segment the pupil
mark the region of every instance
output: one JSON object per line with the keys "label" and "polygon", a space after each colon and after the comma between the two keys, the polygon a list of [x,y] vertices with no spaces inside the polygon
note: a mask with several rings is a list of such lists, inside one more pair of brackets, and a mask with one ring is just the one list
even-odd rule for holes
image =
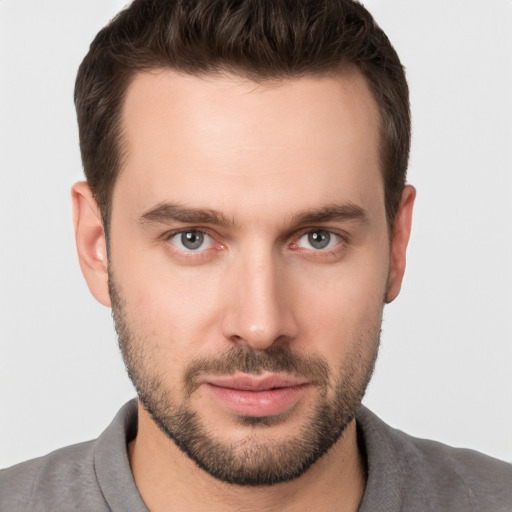
{"label": "pupil", "polygon": [[328,246],[330,239],[330,233],[326,231],[315,231],[308,234],[308,240],[312,247],[318,249],[322,249]]}
{"label": "pupil", "polygon": [[194,231],[192,232],[186,232],[181,235],[181,241],[184,247],[188,249],[194,250],[198,248],[202,245],[204,238],[203,233]]}

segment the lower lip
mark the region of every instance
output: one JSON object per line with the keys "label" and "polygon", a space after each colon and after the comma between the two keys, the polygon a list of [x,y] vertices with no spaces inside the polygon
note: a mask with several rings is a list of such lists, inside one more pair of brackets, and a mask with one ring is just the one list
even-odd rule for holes
{"label": "lower lip", "polygon": [[308,384],[298,385],[259,391],[245,390],[216,386],[211,384],[206,384],[210,392],[234,413],[241,415],[258,417],[275,415],[283,413],[290,409],[303,395],[309,386]]}

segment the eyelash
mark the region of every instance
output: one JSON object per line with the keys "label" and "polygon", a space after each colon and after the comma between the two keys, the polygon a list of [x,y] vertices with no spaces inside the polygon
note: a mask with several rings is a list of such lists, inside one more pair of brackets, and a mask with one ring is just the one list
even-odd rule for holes
{"label": "eyelash", "polygon": [[[219,251],[223,249],[224,245],[216,241],[216,238],[210,234],[207,230],[199,228],[190,228],[188,229],[183,229],[175,230],[171,232],[165,234],[165,240],[175,247],[177,251],[186,257],[191,257],[198,258],[206,256],[206,252],[213,249],[214,250]],[[195,251],[190,249],[188,250],[185,248],[181,249],[172,243],[172,239],[176,236],[181,234],[182,235],[188,233],[196,233],[208,237],[212,240],[212,245],[217,247],[209,247],[205,249],[199,249]]]}
{"label": "eyelash", "polygon": [[[217,241],[216,237],[203,228],[177,229],[164,235],[165,241],[169,242],[182,255],[189,258],[191,257],[196,258],[206,257],[209,250],[214,250],[219,252],[225,248],[223,244]],[[348,242],[348,237],[344,234],[325,228],[308,228],[302,230],[290,237],[293,241],[288,245],[293,251],[298,253],[302,252],[302,248],[297,243],[305,236],[313,233],[324,232],[339,239],[333,248],[322,249],[304,249],[304,252],[312,254],[317,258],[330,257],[337,255],[345,249]],[[171,241],[175,236],[187,233],[196,233],[211,238],[214,247],[209,247],[205,249],[198,249],[197,251],[177,248]]]}
{"label": "eyelash", "polygon": [[[327,258],[339,255],[346,247],[348,243],[348,239],[347,235],[341,233],[327,228],[309,228],[302,230],[293,237],[293,241],[290,245],[291,248],[304,256],[308,256],[312,254],[316,258]],[[305,235],[322,232],[329,233],[330,237],[334,236],[338,239],[337,243],[331,248],[319,249],[305,249],[302,254],[302,248],[297,244]]]}

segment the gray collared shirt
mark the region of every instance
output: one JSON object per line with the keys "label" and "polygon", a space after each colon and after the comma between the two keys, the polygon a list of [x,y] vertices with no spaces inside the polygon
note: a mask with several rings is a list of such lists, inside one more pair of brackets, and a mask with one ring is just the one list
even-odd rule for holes
{"label": "gray collared shirt", "polygon": [[[359,512],[429,511],[472,512],[480,511],[512,512],[512,465],[470,450],[455,449],[436,442],[414,438],[388,426],[362,405],[357,414],[358,438],[367,460],[368,478],[364,495]],[[148,512],[137,489],[130,468],[127,451],[127,443],[136,436],[137,422],[136,400],[132,400],[121,409],[111,424],[98,439],[61,449],[39,458],[0,471],[0,512],[23,511],[133,511]]]}

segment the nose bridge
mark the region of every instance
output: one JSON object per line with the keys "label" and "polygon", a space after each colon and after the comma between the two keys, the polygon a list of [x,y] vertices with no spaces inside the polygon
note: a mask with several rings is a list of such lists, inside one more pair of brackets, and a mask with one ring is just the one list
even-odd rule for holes
{"label": "nose bridge", "polygon": [[254,349],[265,349],[279,339],[294,337],[293,321],[286,290],[279,275],[280,265],[279,259],[272,249],[255,243],[251,247],[239,255],[234,274],[236,281],[229,286],[233,292],[226,312],[225,335],[237,344],[245,344]]}

